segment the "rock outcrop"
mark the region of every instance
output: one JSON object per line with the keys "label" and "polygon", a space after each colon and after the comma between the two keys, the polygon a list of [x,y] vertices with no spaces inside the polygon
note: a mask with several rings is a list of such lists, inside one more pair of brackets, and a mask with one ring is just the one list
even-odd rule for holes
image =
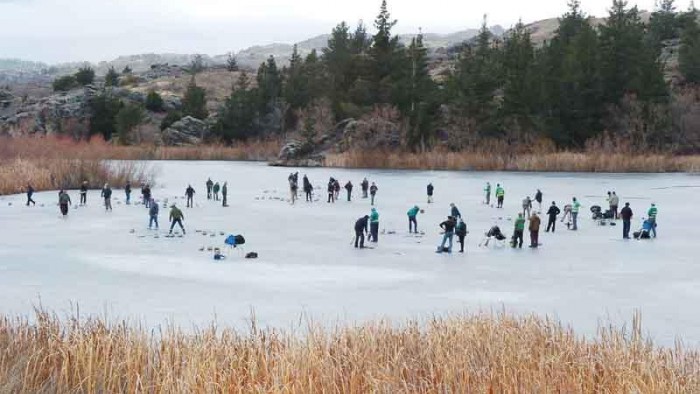
{"label": "rock outcrop", "polygon": [[172,146],[188,146],[201,144],[205,139],[209,137],[210,130],[210,126],[207,122],[194,118],[190,116],[186,116],[173,124],[162,132],[162,140],[165,145]]}

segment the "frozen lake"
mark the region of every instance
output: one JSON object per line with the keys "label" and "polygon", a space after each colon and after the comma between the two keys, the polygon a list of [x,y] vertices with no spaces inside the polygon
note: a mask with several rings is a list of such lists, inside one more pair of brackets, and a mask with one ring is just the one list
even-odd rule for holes
{"label": "frozen lake", "polygon": [[[549,314],[585,333],[592,333],[599,323],[630,321],[634,310],[641,310],[645,329],[658,342],[671,345],[676,337],[695,347],[700,343],[700,314],[690,307],[700,304],[700,261],[692,244],[700,238],[700,177],[685,174],[653,175],[542,174],[304,169],[322,201],[309,204],[301,200],[295,205],[268,197],[288,197],[287,177],[291,169],[273,168],[260,164],[213,162],[159,162],[154,198],[176,201],[185,213],[186,237],[165,239],[168,210],[160,209],[161,232],[147,231],[148,211],[142,206],[123,204],[123,191],[115,190],[112,214],[103,212],[99,190],[88,193],[88,206],[70,210],[68,220],[59,219],[56,192],[36,193],[37,207],[24,207],[25,196],[0,196],[0,313],[29,315],[37,303],[60,313],[70,313],[72,305],[79,304],[81,315],[92,314],[157,324],[170,319],[184,326],[206,324],[215,318],[219,323],[244,327],[253,311],[260,324],[288,328],[299,323],[300,318],[326,322],[351,321],[388,317],[401,320],[455,312],[504,309],[517,312]],[[561,223],[555,234],[540,233],[541,249],[478,248],[486,229],[497,223],[509,237],[523,198],[539,189],[543,190],[546,207],[554,199],[561,207],[576,195],[583,204],[579,232],[567,231]],[[325,187],[329,176],[356,184],[355,197],[359,197],[359,183],[365,176],[379,186],[377,201],[382,230],[396,234],[382,234],[377,249],[356,251],[350,243],[355,220],[370,211],[369,200],[342,201],[327,205]],[[591,219],[589,206],[604,205],[607,190],[615,190],[623,202],[630,202],[635,213],[634,231],[652,201],[659,206],[659,239],[644,241],[622,241],[622,227],[597,226]],[[457,204],[468,223],[467,254],[437,255],[435,249],[441,239],[438,224],[446,218],[451,201]],[[237,251],[222,262],[214,262],[211,252],[200,252],[201,247],[224,246],[221,232],[246,236],[245,252],[257,251],[261,258],[247,261]],[[229,181],[229,209],[206,200],[205,180]],[[482,204],[485,181],[506,186],[505,210],[498,210]],[[427,211],[418,218],[423,237],[408,237],[406,211],[416,203]],[[185,210],[182,197],[189,182],[196,190],[196,207]],[[427,206],[425,187],[431,181],[435,187],[435,203]],[[214,231],[217,237],[205,236],[195,230]],[[78,191],[69,192],[74,203],[79,201]],[[134,185],[134,200],[140,196],[138,185]]]}

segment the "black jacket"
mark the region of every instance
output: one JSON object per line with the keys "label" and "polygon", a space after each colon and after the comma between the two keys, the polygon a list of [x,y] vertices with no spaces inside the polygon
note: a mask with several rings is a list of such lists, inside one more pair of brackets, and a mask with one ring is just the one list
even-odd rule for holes
{"label": "black jacket", "polygon": [[440,227],[444,229],[445,232],[454,232],[456,224],[457,223],[453,220],[449,220],[442,222],[440,225]]}
{"label": "black jacket", "polygon": [[434,191],[434,188],[432,184],[429,184],[427,187],[427,192],[428,196],[432,196]]}
{"label": "black jacket", "polygon": [[355,224],[355,231],[358,232],[366,232],[368,231],[368,227],[369,217],[363,217],[359,219],[358,219]]}
{"label": "black jacket", "polygon": [[633,212],[631,208],[626,206],[620,211],[620,215],[622,219],[626,221],[631,220],[632,216],[633,216]]}
{"label": "black jacket", "polygon": [[188,187],[186,190],[186,195],[190,197],[191,197],[195,194],[195,190],[191,187]]}
{"label": "black jacket", "polygon": [[550,218],[554,218],[561,213],[560,209],[557,206],[553,205],[548,209],[547,216],[548,214]]}
{"label": "black jacket", "polygon": [[535,201],[538,201],[536,202],[541,203],[543,198],[541,191],[538,191],[535,196]]}

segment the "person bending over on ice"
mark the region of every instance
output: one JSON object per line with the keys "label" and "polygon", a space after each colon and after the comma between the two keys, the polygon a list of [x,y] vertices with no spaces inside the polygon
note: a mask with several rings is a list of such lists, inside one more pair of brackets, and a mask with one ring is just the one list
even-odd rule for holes
{"label": "person bending over on ice", "polygon": [[26,193],[27,195],[27,201],[26,205],[29,206],[31,202],[32,205],[36,205],[35,201],[32,198],[33,195],[35,191],[31,184],[28,184]]}
{"label": "person bending over on ice", "polygon": [[502,241],[506,239],[506,238],[502,233],[500,229],[497,225],[492,226],[486,234],[485,232],[486,240],[483,246],[487,247],[492,237],[499,241]]}
{"label": "person bending over on ice", "polygon": [[155,230],[159,229],[158,218],[159,211],[159,207],[157,203],[152,199],[151,199],[149,211],[149,227],[147,228],[151,229],[153,224],[155,224]]}
{"label": "person bending over on ice", "polygon": [[458,242],[460,243],[460,253],[464,253],[464,250],[465,238],[467,234],[467,227],[465,222],[460,218],[455,228],[455,234],[456,234],[458,238]]}
{"label": "person bending over on ice", "polygon": [[[446,251],[448,253],[452,253],[453,240],[456,223],[455,218],[448,216],[447,220],[441,223],[440,226],[444,232],[442,241],[440,246],[438,249],[438,253],[442,253]],[[448,243],[448,248],[444,248],[446,243]]]}
{"label": "person bending over on ice", "polygon": [[455,220],[463,218],[459,210],[454,203],[452,203],[450,204],[451,210],[451,215]]}
{"label": "person bending over on ice", "polygon": [[222,194],[222,206],[224,207],[228,207],[227,200],[227,193],[228,191],[227,182],[224,182],[224,183],[221,190]]}
{"label": "person bending over on ice", "polygon": [[378,242],[379,222],[379,214],[375,207],[371,209],[370,220],[370,238],[371,242],[376,243]]}
{"label": "person bending over on ice", "polygon": [[102,190],[101,195],[104,199],[104,204],[106,212],[107,211],[112,211],[111,198],[112,193],[112,189],[110,187],[106,182]]}
{"label": "person bending over on ice", "polygon": [[429,204],[433,202],[434,186],[433,187],[432,183],[429,183],[427,187],[427,203]]}
{"label": "person bending over on ice", "polygon": [[412,207],[414,208],[409,209],[407,213],[409,224],[409,233],[414,233],[412,232],[418,233],[417,228],[417,216],[421,209],[417,206]]}
{"label": "person bending over on ice", "polygon": [[364,199],[368,198],[369,183],[367,179],[365,177],[361,183],[361,187]]}
{"label": "person bending over on ice", "polygon": [[369,215],[365,215],[365,216],[357,220],[354,227],[355,233],[355,240],[354,242],[355,248],[364,248],[365,233],[368,233],[368,224],[370,219]]}
{"label": "person bending over on ice", "polygon": [[525,225],[525,219],[522,213],[519,213],[514,225],[514,232],[513,237],[511,241],[511,245],[513,248],[517,247],[522,249],[523,241],[523,237]]}
{"label": "person bending over on ice", "polygon": [[206,182],[207,198],[209,200],[213,199],[212,198],[213,182],[210,177]]}
{"label": "person bending over on ice", "polygon": [[346,189],[347,193],[347,201],[350,202],[351,200],[353,185],[351,181],[349,181],[345,184],[344,188]]}
{"label": "person bending over on ice", "polygon": [[70,197],[67,192],[63,191],[65,190],[60,190],[59,195],[59,204],[60,210],[64,218],[67,216],[69,209],[70,204],[71,206],[71,201]]}
{"label": "person bending over on ice", "polygon": [[[561,220],[562,223],[566,221],[564,220],[569,220],[570,222],[572,215],[571,216],[572,210],[572,205],[570,204],[566,204],[563,209],[564,214]],[[567,222],[567,226],[568,228],[568,224]]]}
{"label": "person bending over on ice", "polygon": [[554,201],[553,200],[552,204],[547,212],[548,218],[549,216],[546,232],[550,231],[555,232],[556,222],[557,216],[561,213],[560,209],[556,206],[556,202]]}
{"label": "person bending over on ice", "polygon": [[217,182],[216,182],[213,187],[213,192],[215,202],[220,200],[219,198],[220,184]]}
{"label": "person bending over on ice", "polygon": [[170,229],[169,233],[172,234],[173,229],[177,223],[183,231],[183,234],[187,234],[186,233],[185,229],[182,223],[184,220],[184,214],[174,203],[171,207],[169,219],[171,223]]}
{"label": "person bending over on ice", "polygon": [[79,205],[83,206],[86,205],[87,199],[88,183],[87,181],[83,181],[80,188],[80,201]]}
{"label": "person bending over on ice", "polygon": [[530,243],[530,248],[537,248],[539,245],[539,232],[541,224],[541,220],[537,214],[534,212],[530,218],[530,222],[529,226],[531,245]]}
{"label": "person bending over on ice", "polygon": [[376,194],[378,190],[378,188],[374,182],[372,182],[372,184],[370,188],[371,201],[371,205],[374,205]]}
{"label": "person bending over on ice", "polygon": [[195,193],[195,191],[191,185],[188,185],[188,186],[185,193],[186,197],[186,207],[188,208],[192,208],[193,206],[193,197]]}

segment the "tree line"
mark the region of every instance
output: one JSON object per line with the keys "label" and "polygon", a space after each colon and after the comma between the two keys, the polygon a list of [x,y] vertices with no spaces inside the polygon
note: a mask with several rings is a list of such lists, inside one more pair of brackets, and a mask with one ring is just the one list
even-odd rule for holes
{"label": "tree line", "polygon": [[431,63],[420,33],[406,46],[391,32],[395,25],[384,0],[374,23],[375,32],[372,36],[361,22],[353,30],[344,22],[335,27],[322,53],[312,52],[302,59],[295,45],[289,65],[280,69],[272,56],[258,68],[255,86],[251,86],[248,75],[243,73],[220,112],[215,132],[226,141],[253,138],[269,131],[267,118],[281,116],[277,132],[292,130],[308,131],[308,122],[299,122],[311,106],[327,102],[336,120],[360,117],[379,105],[390,105],[401,113],[406,147],[415,150],[428,149],[440,139],[440,130],[450,130],[450,147],[461,149],[490,138],[515,143],[545,138],[560,148],[582,148],[588,141],[605,133],[629,141],[638,149],[665,148],[673,142],[676,125],[671,112],[674,95],[664,75],[665,65],[660,56],[667,40],[680,40],[678,67],[687,86],[700,83],[700,34],[697,9],[677,12],[673,0],[663,0],[645,24],[638,9],[621,0],[613,0],[606,23],[598,25],[582,12],[579,0],[572,0],[552,38],[541,45],[534,44],[527,28],[520,22],[502,37],[494,37],[484,23],[477,37],[463,46],[451,70],[438,78],[430,74]]}

